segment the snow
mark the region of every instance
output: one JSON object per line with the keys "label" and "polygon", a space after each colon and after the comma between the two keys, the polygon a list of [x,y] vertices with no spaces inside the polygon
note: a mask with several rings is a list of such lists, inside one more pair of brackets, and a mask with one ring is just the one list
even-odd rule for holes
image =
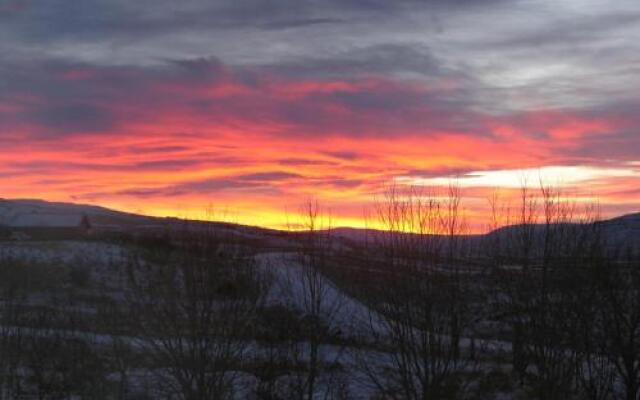
{"label": "snow", "polygon": [[89,213],[96,213],[96,208],[89,206],[81,206],[62,203],[50,203],[34,200],[2,200],[0,203],[0,225],[15,227],[31,227],[35,226],[44,227],[75,227],[79,226],[82,216]]}
{"label": "snow", "polygon": [[140,220],[145,217],[122,213],[104,208],[95,206],[66,203],[49,202],[38,200],[8,200],[0,199],[0,225],[12,227],[75,227],[79,226],[83,216],[98,217],[102,220]]}
{"label": "snow", "polygon": [[[127,260],[128,251],[125,247],[100,242],[78,241],[53,241],[51,242],[0,242],[0,254],[26,260],[55,262],[80,265],[104,273],[106,278],[116,279],[109,272],[108,266],[122,263]],[[272,285],[267,297],[267,304],[278,304],[304,311],[308,295],[303,284],[309,271],[293,254],[284,252],[271,252],[258,255],[257,262],[260,269],[272,277]],[[383,323],[368,320],[375,315],[361,302],[345,293],[328,278],[320,274],[313,276],[320,280],[323,293],[322,308],[330,328],[339,328],[346,333],[356,333],[361,328],[372,322],[377,330]],[[368,398],[373,393],[372,388],[366,385],[364,377],[358,374],[358,364],[364,361],[385,366],[390,355],[379,351],[343,347],[338,345],[322,344],[318,350],[322,359],[330,361],[339,361],[351,373],[345,379],[353,398]],[[68,337],[79,338],[98,346],[109,346],[114,339],[122,340],[134,349],[142,349],[146,343],[135,337],[84,332],[58,331],[39,332],[31,329],[28,334],[35,335],[56,333]],[[238,398],[249,395],[248,391],[256,386],[256,378],[244,373],[239,381],[239,388],[243,388]],[[487,340],[475,342],[479,346],[486,346],[488,350],[495,353],[508,350],[509,343]],[[262,355],[264,351],[263,344],[252,342],[247,344],[246,351],[258,356]],[[140,375],[133,379],[142,382],[149,381],[152,370],[139,370]],[[461,345],[465,347],[471,346],[471,340],[463,337]],[[330,386],[330,383],[319,383],[319,392]],[[288,376],[282,376],[284,386]],[[306,350],[299,356],[304,359]],[[306,343],[299,343],[304,347]]]}
{"label": "snow", "polygon": [[80,263],[82,265],[91,265],[95,267],[108,265],[108,264],[124,260],[126,255],[126,249],[120,246],[98,242],[72,241],[53,241],[51,242],[0,242],[0,255],[6,257],[33,262],[58,262],[64,264]]}
{"label": "snow", "polygon": [[[268,253],[257,256],[259,264],[273,279],[271,290],[267,297],[267,304],[281,304],[297,310],[305,310],[308,295],[305,286],[305,281],[309,275],[308,267],[300,265],[291,254],[281,253]],[[322,294],[321,315],[330,328],[355,329],[357,324],[368,323],[370,313],[368,308],[358,300],[346,294],[330,280],[321,274],[314,276],[321,282],[317,286],[321,288]]]}

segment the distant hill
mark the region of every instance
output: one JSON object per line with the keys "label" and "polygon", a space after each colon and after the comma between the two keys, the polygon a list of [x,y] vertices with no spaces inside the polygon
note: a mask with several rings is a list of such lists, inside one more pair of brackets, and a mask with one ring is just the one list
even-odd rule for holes
{"label": "distant hill", "polygon": [[[185,224],[184,220],[171,217],[153,217],[117,211],[98,206],[58,202],[51,202],[34,199],[0,199],[0,238],[14,236],[19,232],[26,233],[24,237],[41,240],[64,240],[77,237],[82,228],[88,225],[92,231],[106,233],[150,234],[161,233],[171,230],[178,233]],[[259,240],[273,246],[282,246],[287,243],[282,241],[286,233],[264,228],[241,225],[223,222],[199,221],[187,221],[190,230],[208,230],[213,229],[217,232],[224,232],[252,240]]]}
{"label": "distant hill", "polygon": [[[78,227],[85,215],[90,222],[92,227],[113,230],[137,228],[145,229],[165,227],[175,225],[179,220],[175,218],[167,218],[151,217],[117,211],[97,206],[71,203],[51,202],[33,199],[18,199],[14,200],[0,199],[0,226],[11,228],[44,227]],[[631,244],[640,248],[640,213],[636,213],[601,221],[604,234],[611,242]],[[269,229],[226,223],[197,221],[195,226],[207,227],[212,225],[222,229],[229,229],[246,236],[253,236],[257,237],[278,235],[277,231]],[[373,238],[383,233],[374,229],[344,228],[331,229],[335,236],[351,242],[362,242],[369,238]],[[483,238],[496,235],[507,236],[512,234],[521,227],[514,225],[498,229],[485,235],[472,235],[466,236],[472,244],[481,245]],[[534,228],[541,233],[542,224]]]}
{"label": "distant hill", "polygon": [[158,223],[161,219],[153,218],[111,210],[106,208],[95,206],[69,203],[49,202],[41,200],[29,199],[8,200],[0,198],[0,225],[8,227],[78,227],[84,215],[87,217],[93,226],[109,226],[120,227]]}
{"label": "distant hill", "polygon": [[[602,234],[608,243],[613,246],[621,245],[628,246],[640,250],[640,213],[636,213],[617,217],[611,219],[599,221]],[[486,239],[493,238],[501,238],[504,240],[511,238],[517,237],[518,231],[523,228],[522,225],[512,225],[499,228],[486,234],[464,235],[465,243],[473,249],[479,249],[486,243]],[[374,240],[381,237],[385,232],[373,229],[361,229],[345,227],[340,227],[332,230],[335,236],[339,237],[346,240],[356,242],[363,242],[367,240]],[[533,225],[534,240],[537,239],[539,246],[544,233],[544,225],[540,224]],[[565,224],[568,228],[572,226],[577,226],[574,224]]]}
{"label": "distant hill", "polygon": [[603,228],[605,236],[607,239],[614,243],[621,243],[640,249],[640,213],[637,213],[614,218],[609,220],[602,221]]}

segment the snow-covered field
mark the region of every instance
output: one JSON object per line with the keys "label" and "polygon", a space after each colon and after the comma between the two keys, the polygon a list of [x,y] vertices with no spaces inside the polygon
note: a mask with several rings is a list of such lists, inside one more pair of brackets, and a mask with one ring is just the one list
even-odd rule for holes
{"label": "snow-covered field", "polygon": [[268,273],[273,279],[270,291],[267,297],[267,302],[271,304],[281,304],[297,310],[305,310],[310,300],[308,290],[305,286],[311,284],[310,280],[317,279],[316,286],[320,290],[321,304],[321,312],[329,324],[330,328],[340,328],[348,331],[354,329],[359,324],[368,323],[369,309],[358,300],[347,294],[326,277],[320,274],[315,274],[297,261],[295,256],[287,253],[265,253],[256,258],[262,270]]}
{"label": "snow-covered field", "polygon": [[97,206],[67,203],[48,202],[40,200],[27,199],[13,200],[0,199],[0,226],[19,228],[30,227],[51,228],[78,227],[85,216],[89,219],[92,225],[116,227],[124,227],[132,225],[145,225],[157,223],[162,219],[154,220],[144,216],[120,212]]}
{"label": "snow-covered field", "polygon": [[57,263],[80,265],[85,265],[89,268],[92,267],[99,267],[124,261],[128,250],[121,246],[100,242],[78,241],[25,241],[23,242],[0,242],[0,257],[8,257],[25,261]]}
{"label": "snow-covered field", "polygon": [[79,225],[83,215],[88,214],[101,214],[108,215],[110,211],[97,207],[60,203],[53,203],[36,200],[0,200],[0,225],[15,227],[74,227]]}

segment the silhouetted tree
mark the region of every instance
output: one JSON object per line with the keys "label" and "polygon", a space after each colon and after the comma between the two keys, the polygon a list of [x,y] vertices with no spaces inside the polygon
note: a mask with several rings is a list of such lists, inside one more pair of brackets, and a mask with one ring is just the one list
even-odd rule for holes
{"label": "silhouetted tree", "polygon": [[467,297],[470,293],[467,279],[460,269],[459,261],[462,256],[460,237],[464,226],[460,204],[460,190],[453,185],[444,196],[415,189],[403,191],[393,186],[378,204],[378,221],[384,228],[383,232],[372,239],[368,255],[372,267],[382,272],[382,280],[376,288],[370,288],[369,300],[373,310],[370,318],[368,339],[371,345],[383,352],[374,356],[365,351],[360,358],[360,367],[369,380],[385,398],[423,400],[457,398],[462,387],[461,373],[474,365],[475,344],[473,339],[462,339],[473,321]]}
{"label": "silhouetted tree", "polygon": [[264,292],[263,283],[256,269],[252,254],[231,236],[196,226],[189,226],[183,232],[179,232],[174,240],[178,243],[175,249],[155,248],[163,253],[150,262],[138,257],[131,260],[129,267],[131,311],[136,318],[139,342],[148,350],[154,368],[158,371],[160,388],[166,395],[186,400],[228,399],[233,393],[235,383],[247,350],[256,308],[260,305]]}

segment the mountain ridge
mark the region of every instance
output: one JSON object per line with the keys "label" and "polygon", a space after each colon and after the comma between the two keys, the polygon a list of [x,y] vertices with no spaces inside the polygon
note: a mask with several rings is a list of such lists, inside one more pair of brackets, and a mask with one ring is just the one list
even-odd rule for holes
{"label": "mountain ridge", "polygon": [[[183,220],[175,217],[157,217],[116,210],[103,206],[69,202],[56,202],[39,199],[26,198],[22,199],[12,199],[0,198],[0,225],[7,227],[69,227],[78,226],[83,216],[87,216],[93,224],[100,226],[105,225],[162,225],[175,221]],[[605,228],[617,227],[640,232],[640,212],[617,216],[599,221]],[[383,232],[374,228],[334,227],[331,231],[346,238],[353,239],[361,239],[370,233]],[[218,221],[192,220],[196,223],[219,224],[270,231],[279,231],[275,229]],[[514,224],[481,234],[460,235],[470,237],[487,236],[514,229],[518,229],[519,225]]]}

